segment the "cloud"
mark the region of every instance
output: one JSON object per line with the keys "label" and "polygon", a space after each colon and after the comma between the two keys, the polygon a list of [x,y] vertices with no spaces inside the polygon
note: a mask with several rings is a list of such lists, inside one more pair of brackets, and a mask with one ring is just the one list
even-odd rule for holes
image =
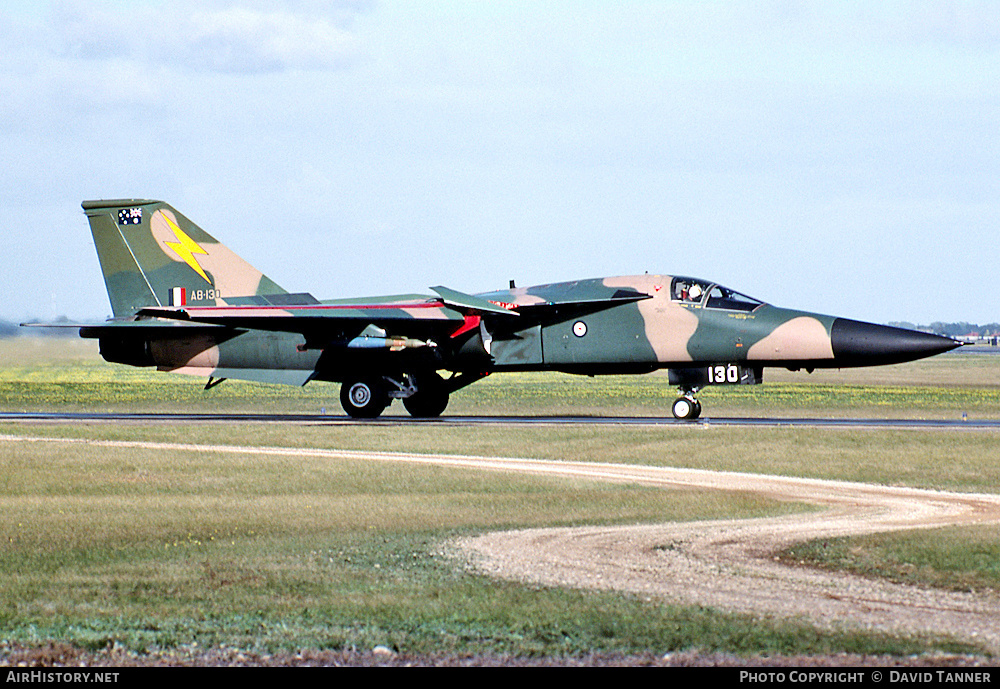
{"label": "cloud", "polygon": [[91,60],[123,60],[155,66],[200,72],[229,73],[263,73],[296,70],[338,70],[353,64],[363,52],[361,42],[349,29],[354,14],[365,11],[365,6],[340,6],[331,14],[302,10],[268,10],[245,6],[213,7],[200,3],[178,3],[124,12],[88,5],[64,3],[52,14],[54,50],[61,58]]}
{"label": "cloud", "polygon": [[357,57],[359,47],[355,37],[326,18],[300,16],[286,12],[262,12],[240,7],[216,11],[196,11],[186,19],[179,34],[159,47],[165,50],[165,60],[176,54],[191,68],[215,72],[257,72],[282,71],[290,69],[325,70],[343,68]]}

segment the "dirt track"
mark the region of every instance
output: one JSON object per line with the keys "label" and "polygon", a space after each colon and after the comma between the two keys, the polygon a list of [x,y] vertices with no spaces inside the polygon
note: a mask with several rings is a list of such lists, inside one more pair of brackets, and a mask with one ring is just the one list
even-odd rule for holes
{"label": "dirt track", "polygon": [[779,518],[634,526],[536,529],[494,533],[456,541],[452,544],[480,570],[496,576],[554,585],[622,590],[666,599],[767,616],[803,618],[823,627],[859,627],[911,634],[948,634],[1000,655],[1000,597],[995,593],[970,594],[925,589],[783,565],[774,561],[773,552],[792,543],[815,538],[951,525],[1000,522],[1000,495],[954,493],[843,482],[657,467],[523,459],[232,446],[69,440],[0,436],[1,441],[84,442],[96,446],[137,447],[160,449],[405,462],[641,484],[671,488],[686,487],[755,492],[782,500],[806,502],[822,506],[819,511]]}
{"label": "dirt track", "polygon": [[475,556],[476,566],[493,575],[536,582],[585,588],[615,589],[737,612],[778,617],[798,617],[825,628],[867,628],[906,634],[947,634],[1000,654],[1000,598],[994,593],[977,594],[946,592],[779,564],[772,553],[795,542],[824,537],[1000,521],[1000,496],[946,493],[838,482],[668,469],[653,469],[664,485],[682,485],[758,492],[778,498],[819,504],[827,508],[818,512],[770,519],[701,522],[644,526],[538,529],[489,534],[460,541],[457,545]]}

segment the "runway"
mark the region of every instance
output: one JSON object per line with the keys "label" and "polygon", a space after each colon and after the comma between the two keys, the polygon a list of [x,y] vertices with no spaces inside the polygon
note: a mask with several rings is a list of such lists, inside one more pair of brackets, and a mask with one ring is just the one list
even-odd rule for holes
{"label": "runway", "polygon": [[0,412],[0,423],[170,423],[174,424],[213,423],[243,424],[250,423],[284,423],[308,425],[353,426],[397,426],[418,425],[441,426],[485,426],[496,425],[535,426],[540,425],[589,426],[760,427],[792,427],[961,430],[1000,430],[1000,419],[922,419],[844,418],[708,417],[692,421],[681,421],[671,417],[545,416],[447,416],[431,419],[420,419],[407,416],[385,416],[372,420],[361,420],[338,415],[293,413],[279,414],[249,413],[156,413],[42,412]]}

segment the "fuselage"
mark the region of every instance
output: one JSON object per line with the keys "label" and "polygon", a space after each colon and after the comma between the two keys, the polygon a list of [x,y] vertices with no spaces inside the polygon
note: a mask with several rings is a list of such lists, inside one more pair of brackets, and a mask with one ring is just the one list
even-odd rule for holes
{"label": "fuselage", "polygon": [[478,295],[513,308],[544,304],[578,304],[626,290],[647,294],[649,298],[587,313],[585,306],[567,307],[566,317],[515,331],[513,324],[493,335],[490,351],[496,368],[521,370],[554,369],[585,373],[608,373],[665,368],[685,368],[728,362],[764,367],[811,368],[848,367],[902,362],[946,351],[958,345],[954,340],[929,334],[775,306],[753,299],[710,281],[662,275],[643,275],[586,280]]}
{"label": "fuselage", "polygon": [[[361,367],[392,369],[421,368],[488,372],[553,370],[585,374],[637,373],[666,368],[687,369],[732,363],[747,367],[836,368],[894,363],[925,357],[954,348],[959,343],[941,336],[774,306],[733,291],[710,281],[662,275],[642,275],[582,280],[475,295],[521,316],[508,318],[482,316],[477,327],[467,327],[468,318],[440,304],[427,303],[425,308],[439,311],[437,321],[452,321],[454,333],[450,339],[405,352],[375,346],[382,342],[388,345],[419,328],[405,318],[387,325],[386,338],[342,337],[305,346],[309,338],[297,333],[262,330],[204,330],[192,333],[177,327],[175,336],[165,337],[162,331],[147,342],[134,330],[122,345],[113,337],[102,336],[102,349],[109,360],[157,367],[169,371],[301,384],[310,379],[338,380]],[[413,312],[422,297],[406,295],[397,301],[385,297],[380,303],[386,314],[392,310]],[[335,300],[310,307],[320,319],[324,311],[350,309],[354,300]],[[215,307],[189,307],[191,317],[209,319]],[[253,316],[260,307],[221,307]],[[615,304],[615,295],[638,295]]]}

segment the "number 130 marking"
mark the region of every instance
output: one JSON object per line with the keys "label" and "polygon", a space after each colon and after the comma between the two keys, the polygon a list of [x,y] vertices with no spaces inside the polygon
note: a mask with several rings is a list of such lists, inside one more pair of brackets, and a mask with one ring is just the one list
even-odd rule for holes
{"label": "number 130 marking", "polygon": [[708,367],[708,382],[711,384],[718,384],[727,383],[734,384],[739,382],[739,367],[734,364],[727,365],[719,365]]}

